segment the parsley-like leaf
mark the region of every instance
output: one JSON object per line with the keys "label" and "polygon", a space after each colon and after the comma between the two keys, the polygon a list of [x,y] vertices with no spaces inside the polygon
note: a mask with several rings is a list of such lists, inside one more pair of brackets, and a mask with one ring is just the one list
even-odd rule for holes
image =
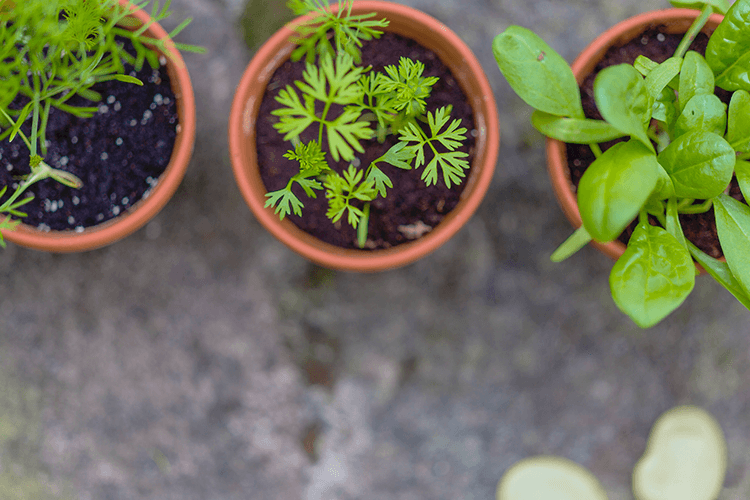
{"label": "parsley-like leaf", "polygon": [[[345,53],[340,53],[334,61],[330,56],[322,56],[319,67],[308,64],[303,74],[303,82],[294,82],[303,93],[304,105],[294,90],[290,85],[280,92],[276,100],[285,106],[271,113],[281,118],[273,127],[285,134],[284,141],[298,136],[314,122],[320,123],[321,130],[319,135],[322,140],[322,128],[326,129],[329,149],[333,159],[337,161],[341,158],[348,161],[354,157],[354,150],[361,152],[365,151],[358,141],[371,139],[374,133],[368,122],[359,120],[362,108],[356,105],[346,107],[340,115],[332,120],[328,120],[326,115],[332,104],[343,105],[362,101],[363,88],[357,83],[365,68],[354,67],[352,57]],[[319,117],[315,111],[315,100],[324,102],[324,108]]]}
{"label": "parsley-like leaf", "polygon": [[407,170],[410,170],[412,167],[410,163],[413,158],[414,160],[415,152],[407,147],[407,143],[403,142],[399,142],[388,150],[384,155],[374,161],[373,163],[383,161],[395,167]]}
{"label": "parsley-like leaf", "polygon": [[392,182],[389,177],[378,168],[374,165],[372,165],[366,181],[374,182],[375,188],[382,197],[386,197],[387,193],[386,188],[392,188],[393,186]]}
{"label": "parsley-like leaf", "polygon": [[[292,61],[297,61],[305,55],[307,62],[313,62],[316,54],[321,55],[345,52],[352,56],[356,62],[360,63],[361,57],[360,48],[363,41],[379,38],[383,31],[378,28],[387,27],[389,23],[386,19],[372,20],[376,13],[356,15],[351,14],[351,1],[339,1],[338,10],[335,14],[326,9],[328,0],[290,0],[287,4],[296,15],[311,14],[316,14],[294,28],[300,36],[291,40],[300,46],[294,50],[291,57]],[[335,47],[330,41],[333,40]],[[334,33],[329,37],[331,31]]]}
{"label": "parsley-like leaf", "polygon": [[[428,186],[436,183],[438,176],[437,167],[441,168],[446,186],[450,188],[452,184],[460,184],[461,178],[465,176],[464,170],[469,169],[469,164],[464,158],[468,156],[465,152],[454,151],[465,138],[466,128],[458,128],[460,124],[460,119],[453,120],[443,132],[439,131],[450,121],[450,108],[444,107],[439,109],[434,113],[428,112],[427,116],[430,132],[429,136],[413,123],[408,124],[401,132],[400,140],[408,143],[415,142],[404,149],[416,154],[415,168],[422,166],[425,161],[424,149],[428,146],[432,151],[434,156],[423,172],[422,178]],[[438,151],[433,142],[438,143],[448,150],[447,152]]]}
{"label": "parsley-like leaf", "polygon": [[288,151],[283,156],[291,160],[300,162],[300,172],[310,172],[315,175],[329,168],[325,160],[325,153],[317,141],[313,140],[308,143],[298,143],[295,147],[294,151]]}
{"label": "parsley-like leaf", "polygon": [[303,105],[293,88],[289,84],[284,90],[283,88],[275,99],[285,107],[272,111],[272,115],[280,116],[280,121],[273,125],[279,132],[284,134],[284,141],[289,140],[293,137],[297,137],[317,119],[314,108],[314,101],[311,99],[306,99],[306,103]]}
{"label": "parsley-like leaf", "polygon": [[332,158],[337,161],[341,158],[349,162],[354,156],[354,150],[363,153],[364,149],[359,142],[359,140],[368,140],[372,138],[374,133],[370,127],[368,122],[358,121],[360,111],[353,107],[348,107],[332,122],[327,122],[327,139]]}
{"label": "parsley-like leaf", "polygon": [[351,165],[344,173],[343,177],[335,172],[328,175],[324,184],[326,189],[326,196],[329,201],[329,208],[326,215],[335,223],[347,212],[347,219],[350,225],[356,228],[363,214],[362,210],[349,204],[351,200],[372,201],[378,194],[374,186],[374,181],[369,179],[361,182],[364,172]]}
{"label": "parsley-like leaf", "polygon": [[379,82],[380,92],[391,96],[393,106],[396,110],[401,111],[408,117],[422,116],[425,112],[426,106],[425,100],[429,97],[433,85],[438,81],[438,77],[422,77],[425,67],[421,61],[415,61],[401,56],[398,67],[391,65],[385,67],[386,75],[380,74]]}
{"label": "parsley-like leaf", "polygon": [[301,210],[304,206],[300,200],[293,194],[289,185],[287,187],[276,191],[270,192],[265,195],[267,198],[264,208],[275,207],[275,214],[278,214],[282,220],[293,211],[296,215],[301,216],[302,212]]}

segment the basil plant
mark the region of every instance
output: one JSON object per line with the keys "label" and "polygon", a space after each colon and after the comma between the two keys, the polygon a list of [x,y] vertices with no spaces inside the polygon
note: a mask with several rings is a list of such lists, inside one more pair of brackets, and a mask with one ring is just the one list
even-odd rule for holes
{"label": "basil plant", "polygon": [[[745,199],[750,201],[750,23],[750,0],[737,0],[730,8],[726,0],[704,0],[700,2],[672,2],[676,5],[703,9],[673,56],[660,64],[640,55],[633,65],[623,64],[604,68],[594,81],[594,98],[604,121],[585,118],[578,85],[569,65],[539,37],[524,27],[511,26],[493,40],[493,51],[500,69],[515,92],[534,109],[531,124],[546,136],[569,143],[589,144],[596,158],[580,179],[577,195],[583,225],[553,253],[552,260],[562,261],[593,240],[604,243],[614,241],[634,219],[639,220],[625,251],[612,269],[609,281],[614,302],[642,328],[652,327],[678,307],[693,289],[696,272],[693,258],[750,310],[750,207],[725,194],[735,174]],[[684,238],[678,214],[704,212],[714,207],[719,240],[727,262],[710,257]],[[704,56],[687,49],[714,10],[726,15],[711,37]],[[714,95],[715,85],[733,93],[728,106]],[[603,152],[597,144],[623,137],[628,138]],[[660,224],[652,225],[649,215]]]}

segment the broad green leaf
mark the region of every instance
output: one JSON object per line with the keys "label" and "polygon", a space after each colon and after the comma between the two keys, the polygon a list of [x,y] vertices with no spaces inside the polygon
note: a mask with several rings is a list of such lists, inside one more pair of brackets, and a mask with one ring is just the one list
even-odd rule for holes
{"label": "broad green leaf", "polygon": [[554,262],[560,262],[568,258],[582,248],[591,241],[591,237],[586,230],[584,226],[580,226],[573,234],[554,251],[550,258]]}
{"label": "broad green leaf", "polygon": [[663,229],[646,223],[640,223],[630,238],[627,249],[614,265],[609,279],[612,296],[617,306],[639,326],[643,328],[654,326],[678,307],[693,289],[695,279],[694,264],[687,249],[681,245],[676,238]]}
{"label": "broad green leaf", "polygon": [[585,144],[606,142],[623,136],[624,134],[605,121],[599,120],[562,117],[535,110],[531,118],[532,125],[543,134],[548,137],[568,143]]}
{"label": "broad green leaf", "polygon": [[727,465],[727,444],[720,426],[713,417],[704,410],[694,406],[680,406],[672,409],[660,416],[653,427],[647,443],[645,452],[634,468],[633,475],[633,492],[636,500],[716,500],[722,491]]}
{"label": "broad green leaf", "polygon": [[703,0],[699,1],[691,0],[670,0],[670,3],[676,8],[682,8],[702,10],[705,5],[711,5],[715,13],[726,14],[730,6],[728,0]]}
{"label": "broad green leaf", "polygon": [[746,52],[738,59],[734,65],[721,74],[716,77],[716,85],[723,89],[730,91],[738,90],[742,89],[746,90],[750,90],[750,73],[748,69],[750,66],[750,52]]}
{"label": "broad green leaf", "polygon": [[574,462],[564,458],[552,456],[535,456],[519,461],[506,471],[500,481],[496,493],[496,500],[607,500],[607,495],[601,484],[589,470]]}
{"label": "broad green leaf", "polygon": [[682,65],[682,58],[676,57],[671,57],[651,70],[648,74],[645,79],[646,88],[653,99],[657,100],[661,98],[662,92],[679,73]]}
{"label": "broad green leaf", "polygon": [[657,162],[658,167],[657,172],[657,178],[658,176],[657,184],[650,198],[652,200],[659,201],[671,198],[675,196],[675,192],[673,183],[669,175],[663,167]]}
{"label": "broad green leaf", "polygon": [[750,162],[743,160],[737,160],[735,167],[735,174],[741,191],[743,195],[746,200],[750,200]]}
{"label": "broad green leaf", "polygon": [[675,122],[674,133],[675,138],[694,130],[703,130],[723,136],[726,130],[727,119],[726,106],[715,94],[700,94],[693,97],[687,104]]}
{"label": "broad green leaf", "polygon": [[750,39],[750,30],[746,29],[750,21],[750,0],[737,0],[730,8],[726,15],[709,40],[706,51],[706,61],[716,77],[716,85],[726,90],[731,91],[741,89],[750,90]]}
{"label": "broad green leaf", "polygon": [[732,273],[740,284],[746,295],[750,296],[750,207],[724,194],[722,194],[714,199],[714,210],[719,240],[726,260]]}
{"label": "broad green leaf", "polygon": [[648,199],[658,182],[658,165],[654,154],[637,141],[632,140],[617,144],[606,151],[592,163],[581,178],[578,189],[578,203],[584,227],[592,238],[600,242],[613,241],[635,217]]}
{"label": "broad green leaf", "polygon": [[550,114],[578,118],[584,118],[578,84],[567,62],[544,41],[530,30],[519,26],[511,26],[494,38],[492,48],[499,68],[515,92],[530,106]]}
{"label": "broad green leaf", "polygon": [[745,292],[740,284],[734,276],[727,263],[714,258],[706,254],[690,242],[688,240],[687,244],[690,251],[695,260],[719,283],[723,286],[742,304],[750,310],[750,296]]}
{"label": "broad green leaf", "polygon": [[637,139],[647,147],[654,150],[647,133],[647,126],[651,111],[651,105],[648,92],[642,75],[630,65],[621,64],[606,68],[597,75],[594,84],[594,90],[595,100],[599,110],[604,119],[626,135],[630,135]]}
{"label": "broad green leaf", "polygon": [[660,121],[665,124],[664,130],[670,130],[672,129],[678,115],[677,106],[677,99],[674,90],[670,87],[663,89],[659,98],[654,103],[652,109],[652,118]]}
{"label": "broad green leaf", "polygon": [[731,180],[736,158],[734,150],[723,138],[713,133],[699,130],[680,136],[658,155],[658,161],[667,172],[672,180],[677,197],[701,199],[713,198],[723,192]]}
{"label": "broad green leaf", "polygon": [[714,74],[704,58],[698,53],[694,51],[688,51],[685,55],[680,73],[678,93],[679,93],[679,103],[680,111],[682,111],[694,96],[704,94],[713,94],[715,85],[714,82]]}
{"label": "broad green leaf", "polygon": [[731,98],[728,111],[728,119],[726,139],[736,151],[746,152],[750,152],[750,93],[744,90],[739,90],[734,92]]}
{"label": "broad green leaf", "polygon": [[638,55],[635,60],[633,64],[634,68],[637,70],[645,77],[652,71],[660,64],[643,55]]}

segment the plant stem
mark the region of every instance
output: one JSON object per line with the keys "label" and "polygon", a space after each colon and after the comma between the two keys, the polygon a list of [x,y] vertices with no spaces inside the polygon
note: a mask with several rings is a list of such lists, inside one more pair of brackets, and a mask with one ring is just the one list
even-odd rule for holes
{"label": "plant stem", "polygon": [[677,210],[683,214],[694,214],[703,213],[707,211],[711,208],[712,204],[712,199],[709,199],[698,205],[691,205],[687,207]]}
{"label": "plant stem", "polygon": [[593,143],[588,145],[590,146],[590,147],[595,157],[595,158],[599,158],[603,153],[600,147],[597,143]]}
{"label": "plant stem", "polygon": [[700,16],[697,17],[684,36],[674,55],[677,57],[683,58],[689,47],[695,39],[698,34],[705,25],[713,11],[712,5],[706,4],[702,10]]}
{"label": "plant stem", "polygon": [[357,235],[358,245],[360,249],[364,248],[366,243],[368,231],[369,222],[370,206],[370,202],[365,202],[363,209],[363,216],[361,217],[357,227]]}

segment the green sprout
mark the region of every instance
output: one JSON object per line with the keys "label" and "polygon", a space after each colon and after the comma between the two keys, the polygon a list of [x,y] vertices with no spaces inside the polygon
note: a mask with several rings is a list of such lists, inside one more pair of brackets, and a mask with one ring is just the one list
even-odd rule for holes
{"label": "green sprout", "polygon": [[[418,169],[426,164],[421,177],[427,186],[436,184],[441,173],[447,187],[460,184],[469,166],[466,153],[456,150],[466,139],[466,128],[460,127],[461,119],[450,120],[451,107],[442,107],[433,112],[426,110],[426,102],[438,77],[423,77],[425,65],[402,56],[397,65],[386,66],[383,74],[358,65],[361,42],[381,35],[375,28],[387,26],[387,21],[368,21],[374,14],[351,16],[351,2],[340,2],[336,14],[330,13],[320,0],[293,0],[288,4],[296,14],[318,13],[298,28],[301,38],[293,39],[299,46],[294,53],[300,58],[307,53],[306,67],[302,80],[281,90],[275,100],[283,106],[271,113],[280,119],[274,126],[288,140],[297,145],[284,156],[299,163],[300,169],[282,189],[267,193],[266,207],[272,207],[282,220],[291,213],[301,217],[304,204],[292,191],[293,184],[298,183],[309,197],[316,198],[316,190],[325,190],[329,205],[327,216],[334,224],[346,214],[348,223],[357,230],[357,241],[360,248],[365,247],[371,202],[379,196],[385,198],[393,182],[377,165],[382,162],[404,170]],[[364,153],[361,141],[377,138],[381,143],[388,134],[399,135],[399,142],[363,170],[351,165],[341,174],[331,169],[325,160],[324,141],[333,160],[354,161],[355,152]],[[301,145],[299,136],[311,126],[317,126],[317,139]],[[334,104],[344,108],[334,119],[329,115]],[[334,30],[335,50],[328,40],[327,31]],[[318,53],[318,66],[312,63]],[[425,152],[432,158],[427,163]]]}

